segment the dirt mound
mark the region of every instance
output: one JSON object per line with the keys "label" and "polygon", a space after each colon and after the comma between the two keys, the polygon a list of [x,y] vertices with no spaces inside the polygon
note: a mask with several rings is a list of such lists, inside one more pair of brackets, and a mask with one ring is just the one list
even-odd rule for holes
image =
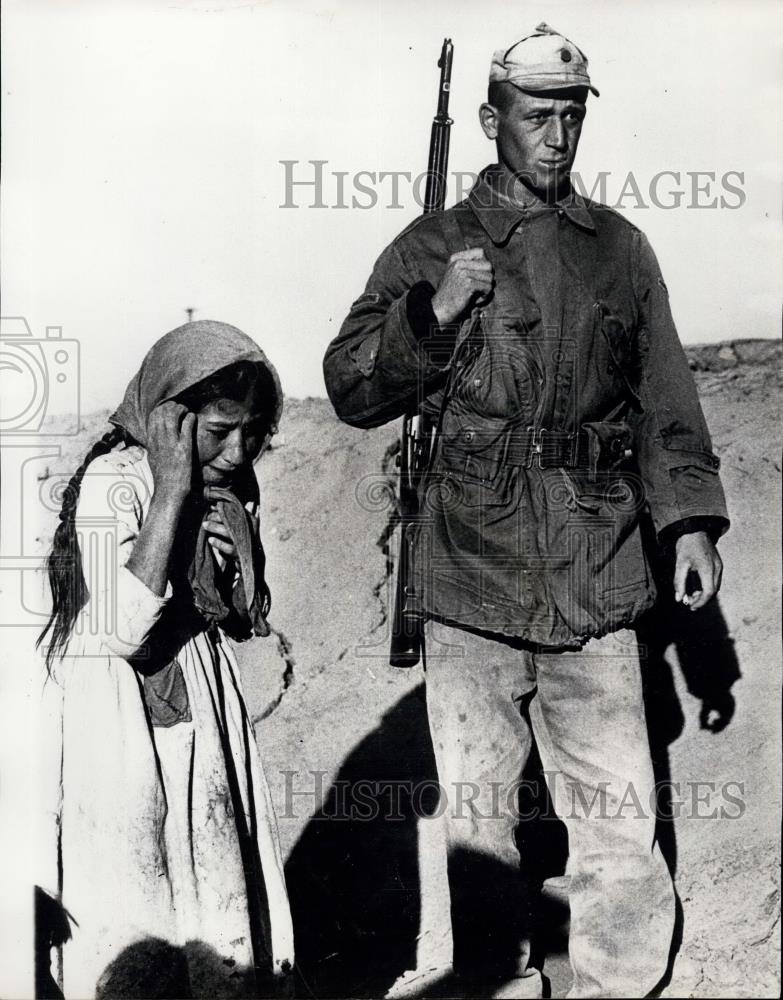
{"label": "dirt mound", "polygon": [[[288,400],[280,433],[258,469],[262,492],[262,534],[268,557],[276,638],[246,643],[239,652],[249,705],[277,805],[305,976],[316,995],[379,996],[404,969],[441,960],[447,952],[448,906],[437,824],[405,806],[397,817],[360,816],[346,807],[345,797],[361,781],[425,781],[433,776],[420,668],[397,672],[387,665],[389,585],[393,558],[395,425],[364,433],[338,423],[326,399]],[[738,341],[688,349],[722,469],[733,526],[720,546],[726,570],[720,604],[679,652],[670,647],[649,680],[652,744],[659,772],[680,783],[679,798],[693,797],[693,782],[714,783],[701,819],[690,808],[665,831],[683,906],[682,944],[668,996],[778,996],[780,760],[780,660],[778,651],[780,511],[779,344],[767,341]],[[76,455],[103,429],[104,413],[83,420],[83,431],[51,465],[51,473],[73,466]],[[557,995],[568,987],[562,933],[546,964]],[[690,670],[695,653],[705,671]]]}
{"label": "dirt mound", "polygon": [[749,339],[721,343],[689,346],[686,351],[691,369],[698,372],[721,371],[742,365],[780,367],[781,346],[778,341],[759,339]]}

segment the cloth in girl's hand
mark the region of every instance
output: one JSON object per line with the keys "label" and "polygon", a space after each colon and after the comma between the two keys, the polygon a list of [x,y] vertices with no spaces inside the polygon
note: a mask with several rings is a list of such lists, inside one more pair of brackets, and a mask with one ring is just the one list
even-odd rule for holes
{"label": "cloth in girl's hand", "polygon": [[[231,536],[235,548],[238,577],[231,591],[231,607],[227,604],[218,584],[216,560],[208,541],[210,532],[201,526],[188,576],[196,608],[211,625],[219,623],[236,639],[270,635],[270,629],[266,619],[270,605],[270,593],[264,578],[265,557],[263,548],[255,530],[253,520],[238,497],[229,490],[216,487],[205,487],[204,498],[214,504]],[[237,617],[239,621],[239,628],[234,627]]]}

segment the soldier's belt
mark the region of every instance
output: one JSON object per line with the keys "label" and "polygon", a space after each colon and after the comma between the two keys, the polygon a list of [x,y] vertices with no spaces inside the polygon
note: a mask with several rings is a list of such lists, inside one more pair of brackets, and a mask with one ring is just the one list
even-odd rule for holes
{"label": "soldier's belt", "polygon": [[613,466],[629,457],[628,443],[622,435],[613,436],[609,435],[600,440],[583,429],[573,432],[569,432],[530,427],[526,429],[515,429],[499,438],[495,435],[484,435],[480,430],[466,429],[458,436],[445,443],[445,450],[454,457],[460,456],[466,463],[466,472],[483,476],[487,471],[482,472],[488,461],[530,468],[536,465],[542,469],[559,468],[592,470],[599,466]]}

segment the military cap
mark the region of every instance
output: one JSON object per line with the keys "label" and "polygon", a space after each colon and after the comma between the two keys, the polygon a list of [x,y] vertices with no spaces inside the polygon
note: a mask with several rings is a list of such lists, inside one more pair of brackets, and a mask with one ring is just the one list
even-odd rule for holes
{"label": "military cap", "polygon": [[495,51],[490,70],[490,82],[509,82],[520,89],[528,91],[543,91],[573,87],[586,87],[598,97],[599,91],[592,85],[587,71],[588,61],[583,52],[572,42],[543,22],[538,25],[533,33],[516,42],[508,49]]}

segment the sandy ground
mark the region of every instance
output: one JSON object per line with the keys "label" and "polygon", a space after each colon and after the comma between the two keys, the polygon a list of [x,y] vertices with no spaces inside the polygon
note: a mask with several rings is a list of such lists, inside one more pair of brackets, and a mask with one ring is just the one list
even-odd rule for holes
{"label": "sandy ground", "polygon": [[[381,997],[406,970],[440,965],[449,959],[448,902],[440,827],[436,819],[418,816],[433,805],[432,796],[391,800],[391,791],[435,779],[419,668],[401,672],[387,666],[389,575],[393,559],[393,456],[397,425],[364,433],[339,424],[325,399],[288,400],[280,434],[258,468],[262,489],[262,535],[268,554],[275,636],[243,645],[240,655],[248,702],[277,807],[297,932],[302,996]],[[665,995],[683,997],[778,997],[779,935],[780,710],[779,597],[780,506],[779,347],[774,342],[740,342],[689,351],[723,473],[733,525],[720,546],[726,569],[720,603],[686,624],[669,621],[655,633],[662,643],[646,674],[650,735],[659,778],[715,783],[709,804],[697,808],[710,818],[685,817],[660,828],[681,899],[680,946]],[[548,884],[542,938],[553,997],[568,990],[566,881],[557,877]],[[103,430],[104,413],[82,419],[83,429],[51,464],[51,473],[61,471]],[[361,819],[348,809],[359,782],[380,782],[380,815]],[[408,996],[434,995],[411,980]],[[728,782],[739,806],[720,797]],[[563,858],[548,858],[555,874]],[[449,995],[447,979],[438,995]]]}

